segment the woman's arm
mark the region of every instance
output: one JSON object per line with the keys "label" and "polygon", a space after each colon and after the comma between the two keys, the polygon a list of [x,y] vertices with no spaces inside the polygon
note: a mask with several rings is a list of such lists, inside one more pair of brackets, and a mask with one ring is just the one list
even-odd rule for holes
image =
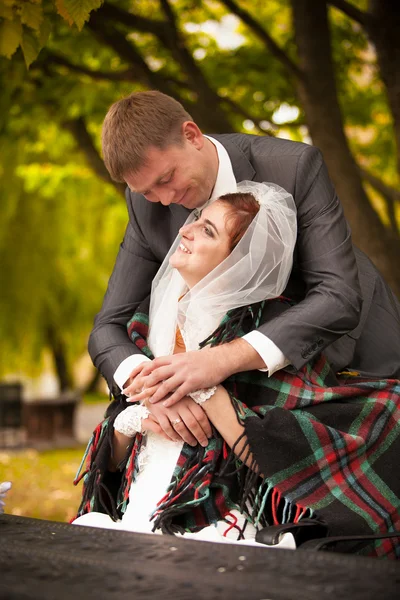
{"label": "woman's arm", "polygon": [[109,460],[108,469],[109,471],[114,472],[117,470],[117,466],[125,457],[127,453],[129,447],[132,441],[132,438],[123,434],[118,431],[114,430],[113,441],[113,450]]}
{"label": "woman's arm", "polygon": [[[114,429],[113,442],[113,450],[109,460],[108,470],[112,472],[116,471],[118,466],[126,456],[133,438],[122,433]],[[147,418],[142,420],[142,433],[150,431],[159,435],[169,440],[171,439],[166,435],[161,427],[150,414]]]}
{"label": "woman's arm", "polygon": [[[228,393],[222,385],[218,385],[215,394],[201,405],[209,419],[230,448],[234,448],[235,453],[247,466],[252,468],[257,471],[257,467],[253,464],[254,460],[252,455],[247,448],[247,438],[243,435],[245,430],[244,426],[240,424]],[[241,436],[243,436],[237,444],[235,444]]]}

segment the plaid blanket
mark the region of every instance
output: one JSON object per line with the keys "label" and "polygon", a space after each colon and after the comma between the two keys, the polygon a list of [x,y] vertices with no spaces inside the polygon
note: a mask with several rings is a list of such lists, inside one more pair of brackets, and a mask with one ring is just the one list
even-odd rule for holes
{"label": "plaid blanket", "polygon": [[[396,380],[366,380],[354,373],[334,374],[322,355],[296,373],[286,368],[269,377],[261,371],[238,373],[224,382],[243,428],[245,445],[239,458],[227,446],[216,431],[207,448],[184,445],[168,489],[153,513],[154,527],[168,533],[199,530],[209,524],[226,518],[231,508],[239,508],[256,527],[298,521],[303,518],[318,518],[328,525],[330,535],[356,535],[391,532],[400,529],[400,479],[397,468],[400,446],[400,382]],[[84,478],[84,496],[78,515],[93,510],[104,510],[117,519],[124,511],[129,498],[129,489],[137,471],[137,456],[144,438],[139,433],[133,441],[125,462],[120,467],[122,478],[114,505],[105,482],[107,461],[110,451],[114,418],[127,405],[120,400],[114,402],[106,420],[99,425],[89,445]],[[260,320],[264,304],[229,312],[218,330],[203,343],[213,345],[226,342],[256,327]],[[392,538],[354,547],[357,553],[395,558],[400,556],[399,539]],[[146,344],[148,316],[137,312],[128,324],[129,334],[136,345],[151,358],[151,353]],[[254,463],[250,469],[243,464],[251,454]]]}

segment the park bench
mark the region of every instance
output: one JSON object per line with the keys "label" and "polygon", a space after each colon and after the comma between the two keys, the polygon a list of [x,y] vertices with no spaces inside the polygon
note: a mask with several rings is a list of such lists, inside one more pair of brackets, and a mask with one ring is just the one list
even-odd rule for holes
{"label": "park bench", "polygon": [[51,398],[34,398],[28,401],[23,401],[22,384],[15,384],[1,383],[0,388],[0,447],[17,447],[26,446],[43,448],[50,447],[64,447],[75,443],[74,423],[76,408],[80,400],[80,394],[76,392],[65,392]]}
{"label": "park bench", "polygon": [[13,447],[23,445],[24,441],[23,427],[22,386],[20,383],[0,383],[0,447]]}

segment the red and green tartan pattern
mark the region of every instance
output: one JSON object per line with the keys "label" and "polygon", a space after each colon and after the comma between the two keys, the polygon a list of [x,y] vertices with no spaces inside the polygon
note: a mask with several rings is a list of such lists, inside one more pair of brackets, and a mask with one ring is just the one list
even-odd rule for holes
{"label": "red and green tartan pattern", "polygon": [[[357,376],[333,374],[325,357],[321,356],[296,373],[286,368],[271,376],[259,371],[238,373],[223,383],[231,396],[239,419],[244,425],[249,448],[264,478],[252,479],[256,484],[247,498],[248,519],[257,525],[295,522],[304,517],[317,517],[328,525],[330,535],[356,535],[391,532],[400,529],[400,479],[398,465],[400,454],[400,382],[396,380],[365,380]],[[241,501],[244,468],[239,472],[221,476],[224,464],[230,459],[224,441],[216,435],[203,451],[184,444],[168,490],[153,513],[155,527],[162,527],[167,521],[166,531],[184,530],[196,531],[226,516],[232,508],[237,508]],[[127,326],[132,340],[148,357],[153,357],[146,343],[148,318],[146,314],[136,313]],[[356,552],[394,558],[400,556],[399,538],[376,541]],[[119,500],[120,508],[126,506],[138,448],[134,443],[129,465],[129,484],[125,481]],[[80,514],[93,509],[87,502]],[[246,319],[239,334],[246,333]],[[243,465],[237,458],[234,467]],[[91,470],[89,457],[86,473]],[[223,322],[229,323],[229,313]]]}
{"label": "red and green tartan pattern", "polygon": [[[271,486],[287,501],[299,507],[310,509],[328,524],[331,535],[350,535],[393,532],[400,529],[400,478],[397,466],[400,454],[400,382],[396,380],[364,380],[359,376],[337,375],[337,385],[332,385],[333,375],[326,360],[322,356],[295,374],[283,369],[269,378],[262,373],[239,374],[231,379],[236,394],[247,402],[242,416],[250,446],[260,469]],[[371,554],[400,557],[400,546],[398,538],[376,541]],[[273,443],[261,446],[257,440],[272,437]]]}

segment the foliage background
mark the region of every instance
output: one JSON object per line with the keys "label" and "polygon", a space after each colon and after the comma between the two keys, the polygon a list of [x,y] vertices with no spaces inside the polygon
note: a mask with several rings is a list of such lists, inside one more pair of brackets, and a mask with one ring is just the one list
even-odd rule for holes
{"label": "foliage background", "polygon": [[[15,372],[37,375],[44,369],[44,357],[51,355],[61,390],[77,386],[73,368],[84,353],[93,318],[100,305],[127,220],[122,186],[111,182],[99,155],[101,123],[110,104],[131,91],[154,88],[179,98],[205,132],[238,131],[283,137],[316,144],[322,151],[353,230],[355,242],[368,253],[400,295],[398,260],[400,232],[400,195],[399,191],[400,145],[400,12],[394,0],[236,0],[83,0],[0,0],[0,291],[0,377]],[[91,388],[99,382],[94,372]]]}

